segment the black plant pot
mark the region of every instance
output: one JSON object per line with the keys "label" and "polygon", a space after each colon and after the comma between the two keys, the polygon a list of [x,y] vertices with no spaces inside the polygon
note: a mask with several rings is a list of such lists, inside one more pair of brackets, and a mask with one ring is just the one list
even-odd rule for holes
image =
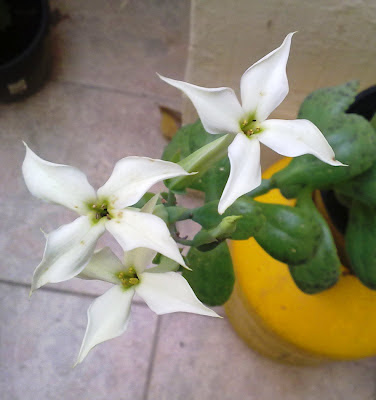
{"label": "black plant pot", "polygon": [[48,76],[51,62],[50,49],[48,41],[49,23],[49,7],[48,0],[0,0],[0,24],[0,101],[4,102],[8,102],[20,99],[30,95],[38,90],[43,84]]}
{"label": "black plant pot", "polygon": [[[337,199],[333,191],[321,191],[322,198],[327,211],[335,227],[343,234],[345,234],[348,220],[348,208],[341,204]],[[376,85],[375,85],[361,92],[357,95],[353,104],[348,108],[347,113],[354,113],[362,116],[370,121],[376,112]]]}

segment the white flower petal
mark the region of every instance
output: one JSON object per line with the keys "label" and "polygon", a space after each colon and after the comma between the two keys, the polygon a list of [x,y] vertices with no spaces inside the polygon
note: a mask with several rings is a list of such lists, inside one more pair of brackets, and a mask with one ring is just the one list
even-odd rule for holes
{"label": "white flower petal", "polygon": [[132,288],[125,290],[120,286],[116,285],[94,301],[88,309],[88,323],[86,331],[76,364],[82,362],[92,348],[98,344],[119,336],[124,333],[127,328],[129,321],[131,302],[135,292]]}
{"label": "white flower petal", "polygon": [[114,275],[117,273],[124,270],[124,266],[121,262],[108,246],[94,252],[94,254],[84,269],[77,277],[82,279],[93,280],[100,280],[116,284],[120,283],[119,279]]}
{"label": "white flower petal", "polygon": [[294,157],[306,154],[311,154],[328,164],[335,166],[345,165],[335,159],[335,155],[333,150],[319,129],[310,121],[302,119],[296,120],[268,120],[262,123],[262,132],[257,136],[262,143],[278,153],[285,156]]}
{"label": "white flower petal", "polygon": [[60,227],[47,235],[47,241],[42,261],[36,269],[33,276],[31,292],[48,283],[54,283],[64,281],[73,278],[83,270],[94,252],[97,241],[104,232],[105,228],[103,223],[99,222],[94,226],[87,216],[81,216],[71,223]]}
{"label": "white flower petal", "polygon": [[286,72],[286,66],[290,50],[291,40],[293,33],[289,33],[286,37],[282,45],[261,59],[246,70],[241,79],[241,96],[243,109],[250,113],[256,113],[255,118],[259,122],[264,121],[270,114],[285,98],[289,90],[288,82]]}
{"label": "white flower petal", "polygon": [[134,267],[137,273],[138,274],[142,273],[148,266],[152,265],[152,262],[157,253],[156,251],[146,248],[139,247],[129,251],[124,252],[124,266],[127,268]]}
{"label": "white flower petal", "polygon": [[98,195],[99,199],[103,198],[107,198],[115,209],[121,209],[135,204],[147,191],[151,186],[160,181],[178,176],[189,175],[182,167],[177,164],[171,162],[143,157],[126,157],[117,162],[111,175],[107,182],[98,190]]}
{"label": "white flower petal", "polygon": [[129,210],[118,211],[115,218],[106,222],[106,227],[119,243],[125,252],[140,247],[145,247],[156,251],[176,261],[181,265],[186,267],[177,245],[170,235],[167,227],[163,220],[156,216],[150,214]]}
{"label": "white flower petal", "polygon": [[136,293],[145,301],[152,311],[158,314],[163,314],[177,312],[188,312],[215,317],[219,317],[216,313],[201,303],[198,299],[186,280],[179,274],[174,272],[156,273],[150,273],[146,272],[139,276],[140,281],[139,285],[135,286]]}
{"label": "white flower petal", "polygon": [[218,208],[219,214],[223,214],[227,208],[233,204],[239,197],[252,190],[256,187],[260,185],[261,181],[260,152],[260,144],[256,137],[247,138],[244,133],[239,133],[231,144],[228,149],[228,154],[230,161],[231,168],[229,177],[219,203]]}
{"label": "white flower petal", "polygon": [[[133,267],[135,268],[138,274],[143,272],[145,269],[151,265],[153,260],[157,253],[156,251],[146,248],[140,247],[135,249],[128,251],[124,253],[124,264],[126,268]],[[152,214],[159,198],[159,194],[155,194],[142,208],[140,212]]]}
{"label": "white flower petal", "polygon": [[62,205],[83,215],[88,214],[87,202],[93,202],[96,198],[96,194],[94,189],[88,182],[85,174],[76,168],[70,166],[52,163],[44,160],[39,157],[33,152],[26,145],[26,155],[22,167],[23,174],[26,185],[31,193],[40,199]]}
{"label": "white flower petal", "polygon": [[159,75],[161,79],[184,92],[192,102],[196,109],[203,125],[206,131],[212,134],[232,133],[236,134],[241,131],[240,122],[244,116],[244,112],[233,90],[227,87],[215,88],[206,88],[164,77]]}

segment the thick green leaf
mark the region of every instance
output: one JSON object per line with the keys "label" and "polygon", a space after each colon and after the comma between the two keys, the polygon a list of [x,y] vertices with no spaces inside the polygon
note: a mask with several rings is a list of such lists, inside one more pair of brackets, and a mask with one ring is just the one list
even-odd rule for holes
{"label": "thick green leaf", "polygon": [[375,113],[370,122],[370,123],[376,132],[376,113]]}
{"label": "thick green leaf", "polygon": [[[181,176],[170,179],[165,183],[171,190],[183,192],[187,187],[198,188],[193,184],[197,181],[209,170],[226,156],[228,151],[228,147],[231,143],[233,139],[233,135],[224,135],[198,149],[188,156],[180,161],[179,164],[185,171],[193,173],[193,174],[186,176]],[[211,182],[209,186],[213,186],[216,182]]]}
{"label": "thick green leaf", "polygon": [[162,155],[162,159],[167,161],[178,162],[193,152],[190,144],[191,140],[191,136],[198,136],[203,135],[206,133],[201,123],[198,120],[196,123],[184,126],[177,131],[177,132],[167,146],[166,146]]}
{"label": "thick green leaf", "polygon": [[376,162],[367,171],[351,179],[334,186],[334,190],[338,193],[347,197],[354,199],[363,203],[369,206],[376,206]]}
{"label": "thick green leaf", "polygon": [[340,274],[340,261],[338,257],[336,247],[329,228],[326,222],[314,205],[311,198],[307,198],[305,202],[298,205],[301,209],[307,211],[311,210],[312,215],[315,219],[316,223],[319,224],[321,231],[319,242],[313,255],[310,259],[300,264],[295,265],[289,264],[290,273],[296,284],[304,293],[311,294],[318,293],[327,289],[334,285],[338,281]]}
{"label": "thick green leaf", "polygon": [[325,130],[325,129],[332,118],[338,115],[342,115],[354,101],[359,87],[359,82],[354,80],[338,86],[318,89],[307,96],[300,107],[298,118],[307,119],[314,123],[321,129]]}
{"label": "thick green leaf", "polygon": [[[150,192],[146,192],[142,197],[137,203],[132,206],[132,207],[137,208],[141,208],[150,200],[155,196],[155,193]],[[157,201],[160,202],[160,200]]]}
{"label": "thick green leaf", "polygon": [[231,237],[231,235],[235,232],[237,223],[243,216],[229,216],[224,218],[223,218],[219,225],[214,228],[207,230],[203,229],[196,234],[193,240],[192,246],[196,247],[199,251],[210,251],[216,247],[225,240]]}
{"label": "thick green leaf", "polygon": [[273,175],[271,179],[274,185],[280,188],[284,194],[290,192],[289,196],[295,196],[294,191],[291,191],[291,187],[300,188],[298,186],[307,185],[314,189],[323,189],[360,174],[370,168],[376,160],[376,136],[374,130],[367,120],[358,115],[352,114],[344,114],[332,118],[323,132],[334,151],[338,160],[348,165],[347,167],[334,167],[322,162],[312,155],[305,155],[293,159],[287,167]]}
{"label": "thick green leaf", "polygon": [[372,289],[376,290],[376,208],[367,206],[359,202],[354,201],[350,211],[350,216],[346,233],[346,249],[351,262],[351,269],[364,285]]}
{"label": "thick green leaf", "polygon": [[320,89],[309,95],[302,104],[298,117],[310,120],[320,129],[334,150],[337,159],[349,167],[334,167],[324,163],[311,155],[306,155],[294,158],[286,168],[276,173],[272,178],[273,183],[278,186],[286,197],[296,197],[298,192],[303,186],[308,185],[312,188],[324,189],[334,184],[341,182],[366,171],[376,160],[376,135],[370,123],[364,118],[358,115],[345,113],[354,100],[358,86],[356,80],[336,87]]}
{"label": "thick green leaf", "polygon": [[230,253],[226,242],[223,242],[210,252],[201,252],[195,248],[191,248],[187,256],[187,262],[192,271],[184,270],[183,275],[194,291],[196,295],[202,302],[211,306],[221,305],[227,301],[232,292],[235,278],[234,275]]}
{"label": "thick green leaf", "polygon": [[227,157],[219,161],[215,164],[204,174],[197,180],[193,183],[192,188],[203,191],[205,194],[205,202],[219,199],[221,196],[228,179],[230,171],[230,164]]}
{"label": "thick green leaf", "polygon": [[179,270],[180,266],[177,262],[170,259],[158,253],[156,257],[153,260],[153,264],[156,264],[156,266],[149,268],[148,268],[147,272],[150,273],[161,273],[174,271],[174,272]]}
{"label": "thick green leaf", "polygon": [[254,236],[257,231],[260,230],[265,221],[265,218],[259,205],[259,203],[250,198],[245,197],[243,196],[236,201],[233,205],[229,207],[223,215],[218,215],[218,200],[212,201],[199,208],[192,210],[192,219],[201,225],[204,229],[209,230],[219,225],[223,218],[230,216],[242,216],[242,218],[236,222],[236,231],[231,236],[232,239],[237,240],[245,240],[252,236]]}
{"label": "thick green leaf", "polygon": [[[213,135],[206,132],[199,119],[194,124],[186,125],[179,130],[171,141],[166,147],[162,156],[162,159],[167,161],[180,162],[185,158],[199,149],[223,136],[224,135]],[[190,183],[188,187],[204,192],[206,195],[206,201],[214,200],[219,198],[223,190],[228,178],[230,168],[228,159],[225,157],[212,165],[209,170],[200,176],[192,177],[193,182]]]}
{"label": "thick green leaf", "polygon": [[317,224],[315,216],[310,212],[293,207],[283,205],[259,203],[266,220],[261,229],[255,233],[255,238],[259,245],[273,257],[278,260],[285,263],[294,265],[299,264],[311,258],[317,249],[320,241],[321,231],[320,225]]}

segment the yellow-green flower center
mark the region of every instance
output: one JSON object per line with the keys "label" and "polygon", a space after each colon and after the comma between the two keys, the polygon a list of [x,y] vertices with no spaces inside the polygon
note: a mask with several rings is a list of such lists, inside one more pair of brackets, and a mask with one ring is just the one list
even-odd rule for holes
{"label": "yellow-green flower center", "polygon": [[241,129],[244,133],[245,135],[249,137],[254,134],[261,132],[261,129],[256,119],[255,119],[251,117],[251,118],[243,120],[240,124]]}
{"label": "yellow-green flower center", "polygon": [[117,272],[116,276],[120,281],[124,289],[127,289],[138,284],[140,282],[136,272],[135,268],[131,267],[127,269],[128,270]]}
{"label": "yellow-green flower center", "polygon": [[96,223],[103,218],[105,218],[109,220],[114,216],[111,215],[110,208],[108,201],[104,200],[103,201],[99,201],[94,203],[90,203],[89,202],[88,207],[91,212],[89,213],[92,215],[92,219],[93,223]]}

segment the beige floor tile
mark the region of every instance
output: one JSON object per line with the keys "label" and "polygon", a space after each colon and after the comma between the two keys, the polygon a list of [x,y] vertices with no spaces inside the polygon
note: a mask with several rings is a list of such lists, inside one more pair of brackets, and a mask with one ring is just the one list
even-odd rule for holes
{"label": "beige floor tile", "polygon": [[161,82],[156,76],[156,72],[172,77],[183,78],[187,54],[189,22],[189,0],[166,0],[162,1],[146,0],[111,0],[103,2],[102,0],[81,1],[71,0],[51,0],[51,8],[59,10],[61,20],[53,29],[52,41],[54,46],[55,66],[53,76],[59,80],[79,82],[90,85],[101,86],[118,90],[127,90],[132,92],[162,96],[172,96],[176,99],[180,99],[180,92]]}
{"label": "beige floor tile", "polygon": [[[0,227],[0,250],[2,257],[0,268],[0,278],[29,284],[34,270],[40,261],[43,254],[45,240],[41,231],[49,232],[73,220],[77,215],[62,207],[44,203],[30,195],[23,181],[21,167],[25,152],[22,139],[41,157],[53,162],[76,166],[86,173],[91,184],[96,188],[100,187],[108,178],[116,161],[125,156],[138,155],[159,158],[166,143],[159,130],[159,111],[156,103],[145,98],[132,96],[91,88],[85,88],[75,84],[64,84],[55,82],[49,84],[39,93],[24,102],[0,106],[2,125],[0,133],[0,157],[3,167],[0,179],[0,200],[3,206],[3,215]],[[96,294],[103,292],[104,285],[99,282],[86,282],[76,279],[57,286],[60,288]],[[121,249],[109,235],[100,240],[101,245],[112,245],[120,256]],[[161,190],[164,186],[156,184],[156,190]]]}
{"label": "beige floor tile", "polygon": [[226,319],[222,320],[186,314],[175,314],[162,317],[161,324],[149,392],[148,400],[197,400],[206,399],[229,400],[272,400],[276,399],[293,400],[315,400],[319,399],[332,400],[357,400],[374,399],[376,391],[375,380],[376,358],[356,362],[334,363],[316,367],[298,367],[279,364],[264,358],[250,350],[236,335]]}
{"label": "beige floor tile", "polygon": [[40,291],[29,301],[27,289],[0,284],[1,319],[0,330],[0,391],[2,400],[65,400],[90,399],[95,400],[108,399],[143,400],[143,392],[148,370],[149,359],[152,351],[153,336],[155,332],[157,317],[146,307],[136,305],[132,307],[132,317],[128,331],[120,337],[99,345],[88,355],[86,360],[75,368],[72,368],[82,341],[86,326],[86,310],[93,299],[62,294]]}

